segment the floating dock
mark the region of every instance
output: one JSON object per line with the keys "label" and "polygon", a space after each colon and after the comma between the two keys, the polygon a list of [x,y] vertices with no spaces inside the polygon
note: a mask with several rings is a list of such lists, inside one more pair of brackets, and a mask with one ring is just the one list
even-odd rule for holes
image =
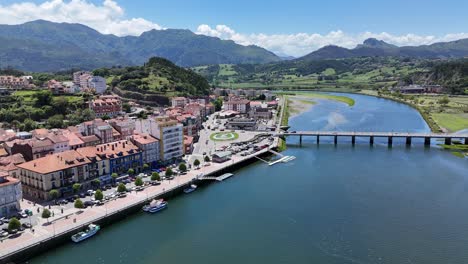
{"label": "floating dock", "polygon": [[272,162],[268,163],[271,167],[272,166],[278,163],[286,163],[295,159],[297,158],[294,156],[283,156],[283,157],[279,159]]}
{"label": "floating dock", "polygon": [[203,180],[213,180],[218,181],[220,182],[225,180],[233,176],[235,174],[230,173],[226,173],[222,175],[217,177],[209,176],[203,176],[198,178],[198,179]]}

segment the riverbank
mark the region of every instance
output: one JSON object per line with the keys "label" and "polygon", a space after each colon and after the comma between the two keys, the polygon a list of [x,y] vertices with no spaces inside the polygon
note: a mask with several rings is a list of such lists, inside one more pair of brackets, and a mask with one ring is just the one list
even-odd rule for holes
{"label": "riverbank", "polygon": [[310,110],[316,103],[308,98],[304,97],[294,96],[289,96],[288,98],[289,118],[292,118]]}

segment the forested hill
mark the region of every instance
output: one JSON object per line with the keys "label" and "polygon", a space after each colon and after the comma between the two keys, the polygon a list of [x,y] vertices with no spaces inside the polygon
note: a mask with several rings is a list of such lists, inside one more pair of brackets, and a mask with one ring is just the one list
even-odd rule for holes
{"label": "forested hill", "polygon": [[188,30],[171,29],[163,30],[153,30],[145,32],[138,37],[134,36],[120,37],[102,34],[91,28],[80,24],[56,23],[40,20],[17,25],[0,25],[0,68],[11,67],[22,70],[40,72],[52,72],[77,68],[90,70],[101,67],[110,67],[116,65],[141,65],[150,58],[156,56],[168,59],[183,67],[202,65],[226,63],[263,63],[282,60],[271,52],[256,46],[243,46],[231,41],[196,34]]}
{"label": "forested hill", "polygon": [[210,87],[206,79],[190,70],[177,66],[170,61],[163,58],[154,57],[142,66],[117,67],[109,68],[102,68],[94,70],[95,75],[103,76],[107,78],[109,84],[122,92],[124,97],[129,97],[134,99],[149,100],[156,96],[167,97],[179,95],[208,95]]}
{"label": "forested hill", "polygon": [[468,59],[462,59],[453,61],[433,62],[429,62],[427,66],[428,71],[420,72],[415,73],[412,77],[412,82],[419,83],[438,84],[443,86],[447,88],[450,93],[457,94],[468,94]]}

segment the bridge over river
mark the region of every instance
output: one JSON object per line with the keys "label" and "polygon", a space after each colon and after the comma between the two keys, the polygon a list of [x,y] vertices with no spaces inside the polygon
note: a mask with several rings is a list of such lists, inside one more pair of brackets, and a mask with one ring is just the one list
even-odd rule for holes
{"label": "bridge over river", "polygon": [[411,145],[413,138],[419,138],[424,139],[424,145],[430,146],[431,142],[431,139],[443,139],[446,145],[451,145],[453,140],[459,140],[468,146],[468,134],[465,133],[461,134],[449,134],[427,133],[416,133],[394,132],[357,132],[335,131],[293,131],[289,132],[272,133],[275,136],[279,136],[283,137],[290,136],[299,137],[301,144],[302,142],[302,137],[316,137],[317,145],[320,141],[320,137],[334,137],[334,143],[337,144],[339,137],[346,137],[351,138],[351,143],[355,145],[356,137],[362,137],[369,138],[370,145],[374,144],[374,138],[387,138],[388,145],[391,146],[394,138],[406,138],[406,145]]}

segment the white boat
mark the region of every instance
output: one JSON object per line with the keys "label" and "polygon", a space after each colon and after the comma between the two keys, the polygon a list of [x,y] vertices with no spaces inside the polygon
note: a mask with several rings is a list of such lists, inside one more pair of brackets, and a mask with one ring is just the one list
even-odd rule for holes
{"label": "white boat", "polygon": [[162,199],[158,199],[160,200],[153,200],[149,205],[145,205],[143,208],[143,211],[150,213],[155,213],[167,208],[168,204],[167,202]]}
{"label": "white boat", "polygon": [[189,188],[186,188],[182,191],[187,194],[192,192],[196,190],[197,189],[197,185],[193,184],[191,184]]}
{"label": "white boat", "polygon": [[100,225],[90,224],[86,230],[78,233],[72,236],[71,237],[72,241],[76,243],[80,242],[88,238],[94,236],[100,229]]}

